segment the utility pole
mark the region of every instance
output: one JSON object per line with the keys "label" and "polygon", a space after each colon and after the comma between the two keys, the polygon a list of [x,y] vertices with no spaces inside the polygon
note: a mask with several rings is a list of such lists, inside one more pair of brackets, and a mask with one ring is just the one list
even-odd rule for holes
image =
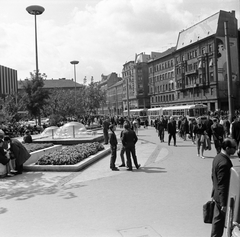
{"label": "utility pole", "polygon": [[225,20],[224,25],[225,40],[226,50],[226,55],[227,73],[228,91],[228,95],[229,113],[229,120],[232,121],[232,118],[234,114],[233,96],[232,93],[232,78],[231,63],[230,46],[229,42],[228,29],[228,22],[226,21]]}

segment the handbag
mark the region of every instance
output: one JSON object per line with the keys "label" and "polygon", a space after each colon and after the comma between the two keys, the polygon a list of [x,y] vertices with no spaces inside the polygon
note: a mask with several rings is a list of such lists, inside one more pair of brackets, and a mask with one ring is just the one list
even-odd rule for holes
{"label": "handbag", "polygon": [[215,203],[212,199],[211,201],[209,201],[203,205],[203,219],[204,223],[209,223],[211,224],[212,222],[214,209]]}

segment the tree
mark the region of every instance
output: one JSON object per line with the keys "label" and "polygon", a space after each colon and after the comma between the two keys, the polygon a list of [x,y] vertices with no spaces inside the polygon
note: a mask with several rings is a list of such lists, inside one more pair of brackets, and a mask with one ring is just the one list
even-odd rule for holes
{"label": "tree", "polygon": [[84,93],[84,101],[85,105],[84,107],[88,113],[96,113],[98,108],[100,108],[101,104],[105,102],[106,102],[106,93],[102,91],[100,86],[98,82],[91,82],[88,87],[85,88]]}
{"label": "tree", "polygon": [[43,89],[44,83],[43,78],[46,78],[46,74],[39,74],[37,78],[36,79],[35,74],[31,73],[30,74],[31,78],[26,80],[23,86],[24,90],[26,93],[26,97],[24,97],[27,109],[29,112],[29,114],[36,118],[38,117],[39,123],[40,126],[41,124],[41,110],[42,112],[44,106],[48,103],[49,95],[49,91]]}

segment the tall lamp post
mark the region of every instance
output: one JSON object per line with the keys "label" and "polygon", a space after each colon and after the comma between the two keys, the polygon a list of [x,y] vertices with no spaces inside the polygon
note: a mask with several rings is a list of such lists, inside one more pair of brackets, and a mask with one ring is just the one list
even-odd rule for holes
{"label": "tall lamp post", "polygon": [[76,95],[76,64],[77,64],[80,62],[75,60],[70,62],[70,63],[74,65],[74,74],[75,88],[74,92],[75,94],[75,114],[76,112],[77,107],[77,103],[76,100],[77,102]]}
{"label": "tall lamp post", "polygon": [[35,21],[35,43],[36,59],[36,79],[38,79],[38,71],[39,73],[38,64],[38,55],[37,38],[37,21],[36,17],[37,15],[41,15],[45,10],[42,6],[34,5],[27,7],[26,9],[29,14],[34,15]]}

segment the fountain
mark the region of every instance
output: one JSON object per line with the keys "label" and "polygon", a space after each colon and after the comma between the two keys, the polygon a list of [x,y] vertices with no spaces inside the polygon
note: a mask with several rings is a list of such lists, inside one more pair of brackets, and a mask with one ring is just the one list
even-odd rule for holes
{"label": "fountain", "polygon": [[60,127],[52,126],[47,128],[40,134],[39,138],[35,139],[34,138],[34,143],[48,143],[67,145],[72,145],[80,143],[95,142],[101,142],[103,139],[103,134],[101,133],[97,133],[96,131],[88,130],[86,128],[82,123],[76,122],[69,122]]}

